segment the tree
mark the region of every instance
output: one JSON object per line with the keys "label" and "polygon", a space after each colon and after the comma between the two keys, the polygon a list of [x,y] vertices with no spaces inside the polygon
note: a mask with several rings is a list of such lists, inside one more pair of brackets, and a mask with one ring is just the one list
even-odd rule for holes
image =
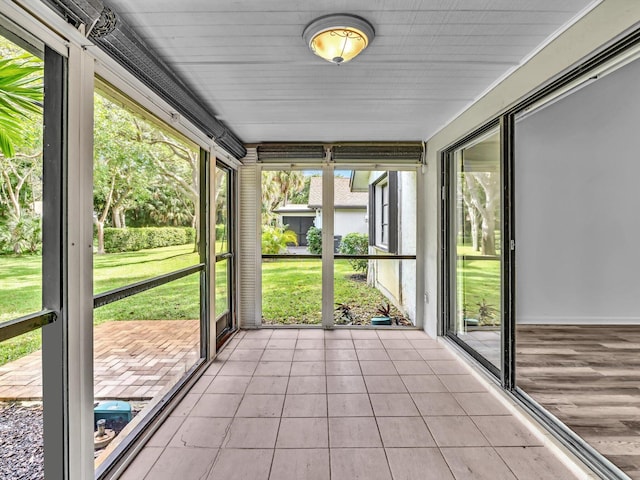
{"label": "tree", "polygon": [[275,225],[276,217],[275,210],[288,202],[290,196],[297,194],[305,187],[305,179],[303,173],[299,171],[266,171],[262,173],[262,217],[263,225]]}
{"label": "tree", "polygon": [[[474,210],[478,212],[482,220],[481,225],[481,235],[480,250],[483,255],[496,255],[495,233],[496,223],[496,213],[500,200],[500,182],[499,175],[491,172],[465,172],[464,176],[468,194],[467,200],[472,208],[469,209],[470,215],[470,221],[474,214]],[[472,223],[472,234],[474,229]]]}
{"label": "tree", "polygon": [[22,136],[24,124],[30,120],[29,114],[41,115],[42,111],[43,89],[43,68],[41,63],[34,57],[25,53],[14,58],[6,58],[0,59],[0,151],[5,158],[15,157],[15,143],[20,142]]}
{"label": "tree", "polygon": [[110,219],[114,227],[121,228],[126,225],[125,214],[127,210],[134,207],[136,202],[148,195],[146,187],[149,183],[149,168],[150,158],[143,144],[139,141],[133,114],[96,93],[95,98],[94,130],[94,222],[97,226],[98,254],[104,254],[104,229],[106,222]]}

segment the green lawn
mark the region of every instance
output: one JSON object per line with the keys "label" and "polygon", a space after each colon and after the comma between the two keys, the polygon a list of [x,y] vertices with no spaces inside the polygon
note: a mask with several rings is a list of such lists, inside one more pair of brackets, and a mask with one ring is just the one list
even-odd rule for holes
{"label": "green lawn", "polygon": [[500,297],[500,260],[459,260],[457,272],[458,309],[466,308],[466,318],[475,318],[479,319],[479,308],[478,303],[484,302],[496,309],[496,314],[492,322],[485,323],[498,323],[500,317],[499,313],[501,304]]}
{"label": "green lawn", "polygon": [[[320,324],[322,316],[322,302],[321,261],[313,259],[268,260],[262,264],[262,298],[263,322],[267,324]],[[334,299],[336,303],[348,304],[356,317],[355,323],[367,323],[375,313],[377,307],[387,300],[378,290],[367,285],[366,281],[351,279],[354,272],[346,260],[335,262],[334,275]]]}

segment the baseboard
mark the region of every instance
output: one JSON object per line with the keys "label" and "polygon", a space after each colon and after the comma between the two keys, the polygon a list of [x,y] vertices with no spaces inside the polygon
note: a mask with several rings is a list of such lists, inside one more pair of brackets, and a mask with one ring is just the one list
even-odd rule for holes
{"label": "baseboard", "polygon": [[534,324],[545,325],[640,325],[640,317],[577,317],[516,317],[516,323],[519,325],[530,325]]}

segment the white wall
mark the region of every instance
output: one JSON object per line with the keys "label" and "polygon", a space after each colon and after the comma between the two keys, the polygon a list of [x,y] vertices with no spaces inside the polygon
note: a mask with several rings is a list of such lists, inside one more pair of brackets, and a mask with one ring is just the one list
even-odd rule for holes
{"label": "white wall", "polygon": [[[416,254],[417,236],[417,176],[416,172],[399,172],[398,178],[399,190],[399,209],[400,229],[398,241],[400,254]],[[415,322],[416,316],[416,261],[412,260],[403,260],[401,263],[401,280],[402,302],[403,308],[407,315]]]}
{"label": "white wall", "polygon": [[638,187],[640,176],[640,94],[640,60],[636,60],[559,101],[524,118],[516,124],[515,144],[516,266],[517,321],[524,323],[640,323],[637,294],[640,283],[640,258],[638,251],[640,232]]}
{"label": "white wall", "polygon": [[334,235],[341,235],[343,237],[349,233],[361,233],[365,234],[368,233],[368,226],[366,222],[366,209],[341,209],[335,211],[334,218]]}
{"label": "white wall", "polygon": [[440,151],[498,114],[576,63],[640,21],[640,2],[636,0],[607,0],[599,5],[515,71],[508,77],[449,123],[427,142],[427,166],[425,182],[424,207],[417,210],[425,217],[425,244],[424,251],[426,266],[425,288],[429,301],[425,306],[424,324],[426,332],[433,336],[437,335],[441,309],[440,299],[440,209],[441,205],[440,184]]}

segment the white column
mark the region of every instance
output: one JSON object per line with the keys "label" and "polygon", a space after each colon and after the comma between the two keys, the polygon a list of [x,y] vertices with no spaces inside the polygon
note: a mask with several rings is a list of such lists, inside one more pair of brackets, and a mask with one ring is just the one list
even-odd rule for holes
{"label": "white column", "polygon": [[322,196],[322,307],[322,326],[325,328],[332,328],[334,323],[334,252],[333,248],[334,226],[334,165],[325,164],[323,167]]}

